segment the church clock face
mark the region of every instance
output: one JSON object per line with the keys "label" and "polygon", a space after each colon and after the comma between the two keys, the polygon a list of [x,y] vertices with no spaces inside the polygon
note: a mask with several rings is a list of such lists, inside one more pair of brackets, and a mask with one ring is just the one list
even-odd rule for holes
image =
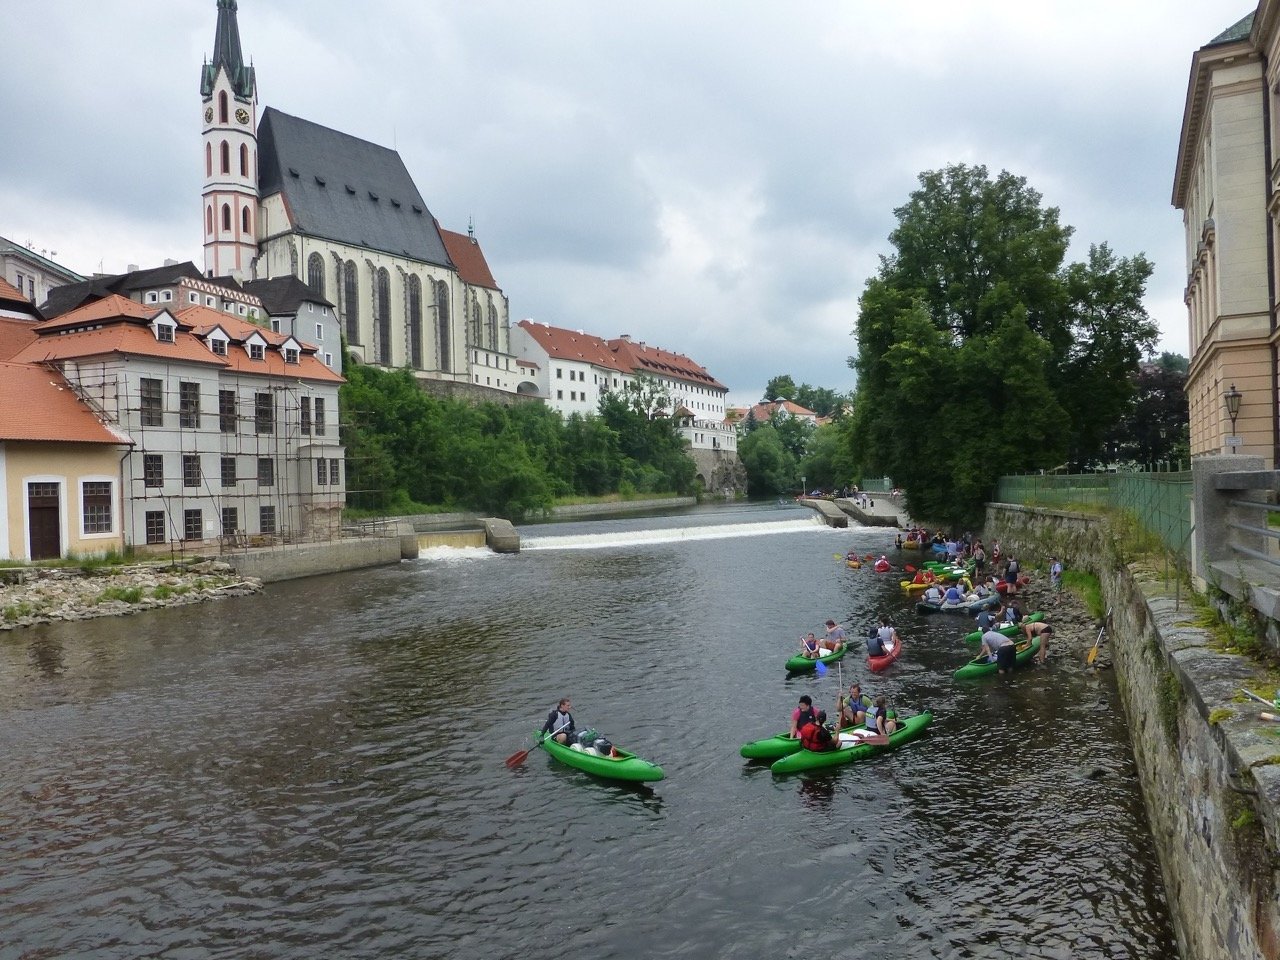
{"label": "church clock face", "polygon": [[243,108],[238,108],[235,113],[237,121],[241,124],[246,124],[249,122],[250,116],[247,110]]}
{"label": "church clock face", "polygon": [[207,107],[204,113],[204,119],[206,123],[211,123],[213,119],[214,113],[212,107]]}

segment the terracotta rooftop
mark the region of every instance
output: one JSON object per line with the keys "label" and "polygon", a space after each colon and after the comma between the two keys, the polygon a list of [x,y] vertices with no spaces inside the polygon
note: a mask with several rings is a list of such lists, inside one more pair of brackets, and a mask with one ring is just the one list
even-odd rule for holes
{"label": "terracotta rooftop", "polygon": [[546,351],[549,357],[556,359],[583,362],[629,374],[630,368],[624,364],[601,338],[578,331],[567,330],[526,319],[519,322],[519,326],[527,331],[532,338]]}
{"label": "terracotta rooftop", "polygon": [[642,343],[638,343],[624,337],[608,341],[608,346],[633,372],[694,382],[709,389],[718,390],[728,389],[708,373],[706,369],[686,356]]}
{"label": "terracotta rooftop", "polygon": [[216,366],[226,366],[225,361],[211,352],[202,342],[185,332],[178,332],[173,343],[159,342],[148,326],[127,322],[109,322],[94,329],[42,336],[22,350],[13,359],[22,362],[62,361],[71,359],[109,355],[145,356],[158,359],[199,363]]}
{"label": "terracotta rooftop", "polygon": [[92,301],[54,318],[39,324],[36,328],[39,333],[93,324],[100,321],[133,318],[139,320],[149,320],[163,309],[154,305],[146,306],[121,295],[113,294],[104,298]]}
{"label": "terracotta rooftop", "polygon": [[[338,383],[346,382],[344,378],[330,369],[316,356],[317,348],[289,335],[275,332],[238,317],[202,306],[191,306],[178,312],[179,319],[193,328],[193,333],[198,337],[204,337],[216,327],[222,328],[237,347],[229,350],[226,357],[216,357],[238,372],[272,376],[291,377],[297,379]],[[272,349],[267,349],[262,360],[252,360],[241,346],[254,334],[261,336]],[[299,360],[297,364],[287,363],[278,348],[291,340],[299,345]]]}
{"label": "terracotta rooftop", "polygon": [[0,360],[9,360],[37,338],[35,324],[24,320],[9,318],[0,318]]}
{"label": "terracotta rooftop", "polygon": [[78,397],[60,374],[38,365],[0,361],[0,440],[108,444],[130,444],[130,439],[106,427]]}
{"label": "terracotta rooftop", "polygon": [[471,285],[496,290],[500,289],[493,276],[479,244],[473,237],[446,230],[439,230],[449,257],[454,263],[462,280]]}
{"label": "terracotta rooftop", "polygon": [[0,301],[14,301],[29,302],[27,297],[20,291],[4,278],[0,276]]}

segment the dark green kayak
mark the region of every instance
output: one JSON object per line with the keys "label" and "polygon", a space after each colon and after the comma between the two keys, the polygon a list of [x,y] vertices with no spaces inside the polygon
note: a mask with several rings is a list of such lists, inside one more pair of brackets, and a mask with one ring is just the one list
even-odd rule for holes
{"label": "dark green kayak", "polygon": [[594,752],[580,751],[548,738],[539,740],[539,745],[554,758],[568,765],[600,777],[631,782],[650,782],[663,780],[665,775],[660,767],[631,753],[614,748],[612,756],[602,756]]}
{"label": "dark green kayak", "polygon": [[848,641],[841,649],[816,658],[808,658],[800,654],[795,655],[786,662],[786,669],[790,672],[802,672],[815,670],[817,663],[830,664],[843,658],[848,650]]}
{"label": "dark green kayak", "polygon": [[[795,753],[801,749],[800,740],[796,738],[791,738],[785,732],[775,736],[754,741],[743,745],[740,749],[741,756],[746,759],[761,760],[774,760]],[[849,726],[842,728],[841,732],[852,732],[856,727]]]}
{"label": "dark green kayak", "polygon": [[774,762],[770,770],[776,775],[784,775],[803,771],[819,769],[855,762],[895,749],[922,736],[934,717],[931,711],[924,711],[917,715],[901,719],[899,729],[890,736],[888,744],[878,745],[852,743],[843,745],[837,750],[818,752],[801,749]]}
{"label": "dark green kayak", "polygon": [[[1040,610],[1027,616],[1018,624],[1007,624],[998,628],[998,632],[1006,636],[1013,636],[1021,632],[1022,624],[1042,621],[1045,615]],[[965,635],[964,640],[969,643],[980,643],[983,631],[978,630]]]}
{"label": "dark green kayak", "polygon": [[[997,674],[997,665],[993,662],[989,662],[983,655],[975,658],[954,673],[954,677],[958,679],[968,679]],[[1015,666],[1025,666],[1039,649],[1041,641],[1040,636],[1034,636],[1029,644],[1025,641],[1017,645],[1017,653],[1015,657]]]}

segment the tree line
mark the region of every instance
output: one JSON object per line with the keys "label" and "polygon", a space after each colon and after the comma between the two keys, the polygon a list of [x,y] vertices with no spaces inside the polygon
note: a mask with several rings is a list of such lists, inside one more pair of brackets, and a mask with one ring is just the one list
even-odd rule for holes
{"label": "tree line", "polygon": [[348,507],[372,513],[408,514],[427,508],[474,510],[518,520],[547,511],[559,497],[693,492],[695,469],[673,420],[661,413],[670,406],[652,381],[642,379],[602,398],[596,415],[564,417],[541,403],[475,404],[436,397],[422,390],[409,370],[386,371],[352,362],[343,370],[347,381],[341,389],[342,438],[346,448]]}

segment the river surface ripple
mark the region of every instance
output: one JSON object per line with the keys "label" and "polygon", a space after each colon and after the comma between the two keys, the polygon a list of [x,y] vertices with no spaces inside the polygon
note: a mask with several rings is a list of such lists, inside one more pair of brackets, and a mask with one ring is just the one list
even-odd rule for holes
{"label": "river surface ripple", "polygon": [[[958,617],[917,618],[892,577],[847,568],[832,556],[850,546],[878,552],[892,543],[884,530],[827,530],[806,510],[774,506],[697,509],[671,516],[526,527],[521,555],[452,550],[380,570],[274,585],[257,597],[0,635],[0,958],[250,957],[713,958],[1168,958],[1177,952],[1115,685],[1062,658],[1003,682],[953,683],[950,673],[965,656]],[[910,647],[886,677],[866,680],[902,708],[930,706],[938,717],[928,737],[888,756],[819,775],[781,779],[737,756],[740,743],[778,731],[800,692],[833,701],[838,675],[787,678],[781,667],[799,635],[829,616],[861,626],[883,610],[895,614]],[[515,771],[504,766],[562,692],[573,695],[577,720],[664,766],[668,779],[651,789],[615,787],[561,766],[537,750]],[[838,676],[866,673],[853,655]]]}

